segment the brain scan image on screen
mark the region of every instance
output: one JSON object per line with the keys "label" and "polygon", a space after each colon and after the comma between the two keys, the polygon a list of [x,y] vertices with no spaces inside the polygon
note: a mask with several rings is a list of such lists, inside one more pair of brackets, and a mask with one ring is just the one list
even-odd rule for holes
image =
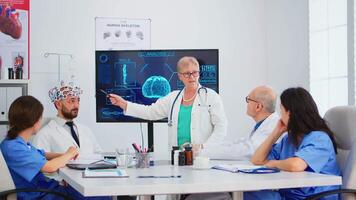
{"label": "brain scan image on screen", "polygon": [[99,90],[103,90],[108,93],[112,93],[117,94],[129,101],[146,105],[150,105],[159,99],[164,97],[174,90],[179,90],[183,89],[184,85],[179,79],[176,70],[176,64],[181,57],[186,56],[193,56],[198,59],[200,66],[200,82],[203,86],[208,87],[218,92],[218,49],[212,49],[210,50],[148,50],[108,51],[96,51],[96,102],[97,122],[143,122],[144,120],[126,116],[120,108],[111,104],[105,93]]}
{"label": "brain scan image on screen", "polygon": [[142,87],[142,93],[144,97],[149,98],[160,98],[165,96],[171,92],[170,84],[166,78],[161,76],[151,76],[145,81]]}

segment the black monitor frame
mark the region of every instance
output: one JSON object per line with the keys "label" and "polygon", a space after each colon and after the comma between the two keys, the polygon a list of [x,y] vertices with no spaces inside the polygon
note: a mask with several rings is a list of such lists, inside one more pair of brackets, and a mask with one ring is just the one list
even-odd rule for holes
{"label": "black monitor frame", "polygon": [[[198,55],[198,52],[207,51],[215,51],[216,57],[217,55],[216,72],[216,92],[219,92],[219,50],[217,49],[152,49],[148,50],[98,50],[95,52],[96,56],[95,55],[96,59],[98,54],[104,52],[149,52],[172,51],[180,53],[183,52],[192,52],[196,51]],[[155,121],[146,120],[137,118],[133,118],[133,120],[125,121],[116,121],[112,120],[104,121],[102,120],[98,121],[99,117],[98,104],[98,99],[96,101],[96,122],[99,123],[114,123],[118,122],[123,123],[135,123],[154,122],[158,122],[162,123],[163,122],[167,123],[167,118]],[[99,74],[98,76],[99,66],[98,60],[97,58],[96,60],[96,90],[96,97],[98,98],[98,95],[102,95],[103,94],[97,94],[102,92],[99,90],[103,88],[98,88]],[[184,56],[191,56],[196,57],[200,65],[201,65],[201,61],[199,57],[198,57],[193,53],[189,54],[182,55]]]}

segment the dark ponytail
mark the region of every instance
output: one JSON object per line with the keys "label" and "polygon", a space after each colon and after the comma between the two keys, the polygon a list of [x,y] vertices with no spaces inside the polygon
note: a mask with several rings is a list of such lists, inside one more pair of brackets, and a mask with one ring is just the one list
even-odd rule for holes
{"label": "dark ponytail", "polygon": [[18,133],[22,130],[18,130],[20,129],[16,127],[10,127],[7,133],[7,138],[12,139],[16,138],[18,135]]}
{"label": "dark ponytail", "polygon": [[18,98],[11,104],[8,114],[9,124],[9,129],[7,134],[7,138],[10,139],[14,139],[18,136],[20,132],[28,128],[29,128],[33,127],[36,122],[41,118],[43,111],[43,106],[40,101],[39,101],[35,98],[31,96],[22,96]]}

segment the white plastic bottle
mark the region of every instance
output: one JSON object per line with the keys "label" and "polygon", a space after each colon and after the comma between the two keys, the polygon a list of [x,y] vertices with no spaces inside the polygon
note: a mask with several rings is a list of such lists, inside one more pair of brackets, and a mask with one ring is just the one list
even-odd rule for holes
{"label": "white plastic bottle", "polygon": [[180,150],[175,150],[174,153],[174,166],[178,166],[179,164],[179,154]]}

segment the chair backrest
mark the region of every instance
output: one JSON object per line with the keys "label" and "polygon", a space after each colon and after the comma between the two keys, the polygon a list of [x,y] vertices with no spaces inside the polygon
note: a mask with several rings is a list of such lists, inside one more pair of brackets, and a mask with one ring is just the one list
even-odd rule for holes
{"label": "chair backrest", "polygon": [[[1,181],[0,188],[0,192],[3,191],[15,189],[15,186],[5,160],[1,151],[0,152],[0,173]],[[14,194],[10,195],[9,195],[7,199],[9,200],[12,199],[16,200],[16,195]]]}
{"label": "chair backrest", "polygon": [[[337,145],[338,145],[338,162],[342,171],[343,179],[343,188],[350,189],[356,189],[356,126],[356,106],[339,106],[330,109],[327,111],[324,117],[330,129],[334,132]],[[356,199],[356,195],[350,195],[347,199]]]}
{"label": "chair backrest", "polygon": [[41,128],[42,128],[48,124],[53,118],[54,117],[43,117],[42,120],[41,124]]}

